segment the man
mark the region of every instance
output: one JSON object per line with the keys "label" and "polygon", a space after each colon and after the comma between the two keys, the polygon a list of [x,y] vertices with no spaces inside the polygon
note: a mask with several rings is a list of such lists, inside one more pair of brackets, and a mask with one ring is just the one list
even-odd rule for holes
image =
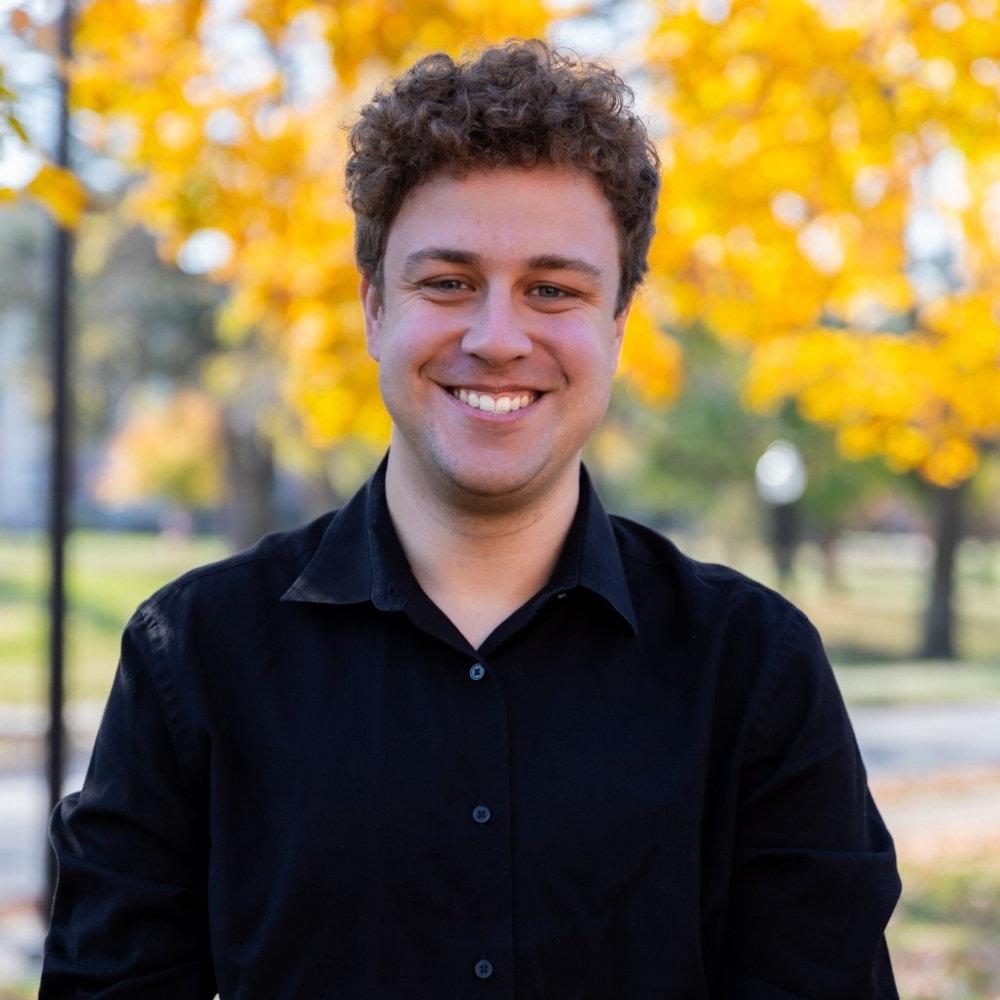
{"label": "man", "polygon": [[816,632],[786,600],[729,569],[692,562],[650,529],[605,514],[580,464],[580,450],[603,417],[631,298],[644,271],[658,184],[656,155],[617,75],[526,41],[487,50],[463,65],[432,55],[376,95],[353,130],[349,177],[368,342],[395,431],[386,461],[344,509],[172,583],[140,607],[124,633],[122,659],[83,790],[62,802],[51,825],[61,871],[46,952],[41,997],[225,998],[429,998],[856,1000],[896,996],[882,933],[899,891],[891,841],[870,798],[851,729]]}

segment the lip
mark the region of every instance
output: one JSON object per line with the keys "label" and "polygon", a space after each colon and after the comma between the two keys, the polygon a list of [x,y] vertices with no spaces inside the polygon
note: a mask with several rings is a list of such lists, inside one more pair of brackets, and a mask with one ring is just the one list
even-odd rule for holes
{"label": "lip", "polygon": [[439,386],[450,403],[463,415],[471,419],[494,423],[506,423],[518,421],[532,412],[547,393],[534,390],[528,390],[521,386],[508,389],[502,389],[463,383],[460,387],[475,391],[498,395],[505,393],[512,393],[517,390],[537,392],[536,398],[526,406],[514,411],[510,411],[505,413],[484,411],[464,403],[452,394],[453,389],[458,387]]}
{"label": "lip", "polygon": [[461,388],[468,390],[495,396],[507,394],[512,395],[527,393],[542,394],[544,390],[537,389],[533,387],[520,384],[489,385],[480,383],[467,383],[463,382],[452,385],[442,385],[447,391],[451,392]]}

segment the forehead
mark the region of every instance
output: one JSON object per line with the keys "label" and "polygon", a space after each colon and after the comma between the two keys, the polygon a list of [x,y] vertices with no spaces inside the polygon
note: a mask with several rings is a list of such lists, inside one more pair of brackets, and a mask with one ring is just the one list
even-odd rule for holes
{"label": "forehead", "polygon": [[412,189],[393,222],[386,242],[386,272],[393,273],[405,258],[428,246],[447,246],[466,250],[498,266],[550,255],[571,255],[589,261],[597,268],[616,267],[619,248],[618,227],[610,204],[591,174],[557,167],[538,167],[529,169],[508,168],[474,172],[459,178],[440,175]]}

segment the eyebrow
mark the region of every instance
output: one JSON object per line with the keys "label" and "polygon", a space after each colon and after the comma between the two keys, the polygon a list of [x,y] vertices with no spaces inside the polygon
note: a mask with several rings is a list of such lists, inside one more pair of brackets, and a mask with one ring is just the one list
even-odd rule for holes
{"label": "eyebrow", "polygon": [[[403,280],[408,280],[419,265],[428,260],[433,260],[475,267],[483,269],[485,262],[483,256],[473,251],[444,247],[427,247],[412,253],[406,258],[402,271]],[[604,280],[604,272],[593,264],[579,257],[571,257],[550,253],[531,256],[522,262],[528,270],[567,270],[583,274],[599,282]]]}

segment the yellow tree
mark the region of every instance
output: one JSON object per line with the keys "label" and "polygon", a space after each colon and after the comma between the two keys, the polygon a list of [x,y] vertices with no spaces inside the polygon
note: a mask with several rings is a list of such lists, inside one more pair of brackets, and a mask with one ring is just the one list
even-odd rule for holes
{"label": "yellow tree", "polygon": [[[227,409],[251,409],[262,392],[245,393],[238,373],[219,377],[230,356],[236,369],[246,365],[248,346],[277,361],[270,369],[283,372],[280,391],[308,445],[321,449],[349,439],[383,447],[390,426],[377,394],[376,372],[365,353],[353,257],[353,221],[345,202],[342,183],[347,123],[379,82],[426,52],[441,49],[454,53],[508,37],[543,35],[551,17],[546,7],[527,0],[496,6],[478,0],[333,0],[251,0],[239,6],[195,0],[90,0],[80,10],[69,74],[78,132],[94,153],[128,165],[136,177],[124,213],[155,234],[163,258],[223,282],[231,293],[218,321],[223,345],[242,348],[211,367],[209,383],[229,396]],[[634,310],[621,367],[642,398],[661,403],[675,393],[680,369],[677,345],[659,330],[640,301]],[[65,179],[44,168],[34,186],[57,208],[67,199]],[[288,441],[290,423],[272,405],[259,422]],[[38,33],[22,9],[13,16],[22,34]],[[243,540],[256,537],[266,525],[249,524]],[[258,376],[263,366],[251,360],[249,366]]]}
{"label": "yellow tree", "polygon": [[[1000,46],[993,0],[673,0],[650,38],[649,59],[671,127],[665,148],[668,168],[653,267],[663,310],[677,322],[703,322],[717,335],[752,352],[745,399],[763,411],[791,398],[806,418],[836,429],[838,445],[849,458],[879,454],[898,473],[913,470],[957,500],[959,485],[974,473],[980,453],[1000,441],[1000,131]],[[956,536],[940,537],[938,585],[946,599]],[[948,613],[926,636],[926,652],[949,652]]]}
{"label": "yellow tree", "polygon": [[[345,202],[342,183],[347,122],[379,81],[428,51],[443,49],[455,54],[489,40],[543,34],[550,16],[544,7],[529,0],[495,6],[478,0],[338,0],[334,2],[251,0],[238,10],[197,0],[93,0],[83,11],[77,35],[71,90],[93,144],[127,160],[143,178],[130,199],[130,211],[157,235],[163,256],[227,283],[232,293],[219,324],[228,343],[258,335],[283,359],[285,398],[300,416],[309,441],[323,447],[352,435],[381,446],[387,438],[388,420],[377,395],[374,367],[365,355],[353,257],[353,222]],[[639,308],[624,364],[643,395],[660,400],[672,394],[678,378],[677,351]]]}
{"label": "yellow tree", "polygon": [[184,509],[214,507],[222,495],[221,429],[218,408],[204,393],[188,388],[169,396],[153,396],[141,392],[130,401],[134,416],[112,440],[94,490],[99,499],[110,504],[126,504],[153,498],[160,499]]}
{"label": "yellow tree", "polygon": [[[77,179],[68,171],[46,161],[37,149],[35,140],[26,128],[18,108],[18,95],[8,83],[6,67],[0,62],[0,159],[9,154],[12,144],[35,163],[32,175],[22,188],[15,188],[8,182],[0,181],[0,204],[11,201],[21,195],[26,195],[42,205],[59,225],[72,229],[78,225],[85,206],[85,191]],[[16,8],[0,18],[0,29],[10,31],[11,39],[18,38],[26,51],[54,53],[57,45],[56,28],[50,20],[39,26],[23,10]],[[12,41],[6,48],[12,49]]]}

